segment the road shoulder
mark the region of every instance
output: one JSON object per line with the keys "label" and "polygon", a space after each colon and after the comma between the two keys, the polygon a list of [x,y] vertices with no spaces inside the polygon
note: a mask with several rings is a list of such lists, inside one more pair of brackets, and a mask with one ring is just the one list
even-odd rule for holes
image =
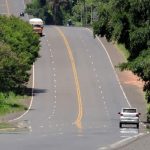
{"label": "road shoulder", "polygon": [[115,66],[119,65],[118,64],[126,61],[123,55],[123,53],[121,53],[121,51],[116,48],[115,44],[111,43],[113,42],[109,42],[103,37],[104,38],[99,37],[101,41],[105,47],[109,55],[114,66],[114,67],[119,79],[124,91],[132,107],[136,107],[141,114],[141,121],[144,122],[146,121],[146,102],[144,98],[143,86],[144,84],[139,78],[130,71],[122,71],[122,72],[116,67]]}

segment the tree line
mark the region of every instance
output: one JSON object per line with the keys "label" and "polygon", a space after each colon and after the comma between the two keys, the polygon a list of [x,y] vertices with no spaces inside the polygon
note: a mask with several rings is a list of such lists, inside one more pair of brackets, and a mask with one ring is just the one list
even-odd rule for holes
{"label": "tree line", "polygon": [[63,25],[65,21],[65,17],[68,16],[70,16],[71,6],[72,2],[69,0],[33,0],[32,3],[27,4],[27,8],[26,11],[27,13],[40,18],[43,19],[46,24],[50,24]]}
{"label": "tree line", "polygon": [[88,25],[92,24],[93,21],[96,16],[96,6],[97,0],[32,0],[32,2],[28,4],[27,5],[26,11],[27,13],[37,17],[42,18],[45,22],[47,24],[66,25],[68,20],[70,20],[71,19],[73,23],[74,23],[77,25]]}
{"label": "tree line", "polygon": [[25,86],[29,79],[30,74],[29,72],[31,69],[33,63],[36,59],[38,57],[38,53],[40,46],[39,36],[33,32],[32,27],[26,22],[20,19],[13,16],[8,17],[6,16],[1,16],[0,14],[0,92],[3,93],[7,93],[12,92],[20,94]]}

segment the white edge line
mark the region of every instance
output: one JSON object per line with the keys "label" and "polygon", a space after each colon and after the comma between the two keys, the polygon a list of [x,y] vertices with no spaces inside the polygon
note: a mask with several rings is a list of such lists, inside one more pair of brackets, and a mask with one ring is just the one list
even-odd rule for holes
{"label": "white edge line", "polygon": [[[119,78],[116,72],[113,64],[111,60],[110,56],[107,51],[107,50],[102,42],[98,36],[96,36],[97,39],[100,43],[104,49],[107,55],[111,65],[115,74],[117,80],[119,84],[121,90],[130,108],[131,106],[131,105],[125,93],[121,84],[119,80]],[[93,32],[91,30],[87,28],[89,32]]]}
{"label": "white edge line", "polygon": [[129,142],[133,142],[134,141],[138,138],[145,135],[144,133],[140,133],[140,134],[130,137],[126,138],[116,142],[115,143],[110,145],[111,146],[101,147],[100,147],[96,150],[102,150],[104,148],[108,150],[109,149],[117,149],[115,148],[119,149],[118,148],[123,146],[129,143]]}
{"label": "white edge line", "polygon": [[115,143],[111,145],[110,144],[110,148],[117,148],[119,146],[125,145],[126,143],[131,142],[138,138],[139,137],[144,135],[144,133],[140,133],[140,134],[130,137],[126,138]]}
{"label": "white edge line", "polygon": [[33,101],[34,89],[35,82],[34,80],[35,76],[34,78],[34,63],[32,68],[33,70],[33,72],[32,70],[33,76],[32,89],[32,94],[31,92],[32,96],[31,99],[30,104],[27,111],[20,116],[14,119],[8,121],[10,122],[18,120],[24,116],[28,113],[32,106]]}
{"label": "white edge line", "polygon": [[8,4],[8,0],[5,0],[7,9],[7,15],[10,16],[10,12]]}

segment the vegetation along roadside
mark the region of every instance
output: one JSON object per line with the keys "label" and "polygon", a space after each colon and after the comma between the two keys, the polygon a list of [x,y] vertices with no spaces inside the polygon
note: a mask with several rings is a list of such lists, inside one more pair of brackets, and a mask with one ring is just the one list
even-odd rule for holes
{"label": "vegetation along roadside", "polygon": [[0,116],[6,115],[10,113],[12,114],[13,113],[23,111],[27,109],[27,107],[25,104],[27,99],[29,99],[30,93],[30,89],[27,88],[27,85],[30,78],[30,71],[32,67],[32,65],[38,56],[38,52],[40,47],[40,43],[39,36],[33,32],[32,27],[26,22],[16,17],[12,16],[9,17],[5,16],[0,16]]}

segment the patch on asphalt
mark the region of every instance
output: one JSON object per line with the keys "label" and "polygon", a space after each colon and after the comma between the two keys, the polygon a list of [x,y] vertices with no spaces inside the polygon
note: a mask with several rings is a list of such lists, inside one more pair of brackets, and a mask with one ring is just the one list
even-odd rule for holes
{"label": "patch on asphalt", "polygon": [[26,120],[22,120],[24,121],[14,122],[1,122],[0,125],[0,134],[2,134],[7,133],[5,134],[10,133],[16,133],[29,132],[31,130],[30,127],[29,122]]}

